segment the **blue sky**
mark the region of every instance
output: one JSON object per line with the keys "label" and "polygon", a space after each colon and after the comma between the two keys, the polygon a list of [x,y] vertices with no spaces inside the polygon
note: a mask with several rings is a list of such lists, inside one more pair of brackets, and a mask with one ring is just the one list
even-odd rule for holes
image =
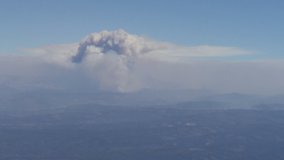
{"label": "blue sky", "polygon": [[0,5],[1,18],[0,23],[1,46],[0,51],[1,54],[14,53],[25,53],[15,48],[19,47],[32,48],[53,44],[61,44],[78,42],[87,35],[94,32],[99,32],[103,30],[112,30],[123,29],[127,32],[138,35],[145,35],[157,40],[170,42],[187,46],[211,45],[218,46],[232,46],[244,49],[256,51],[262,53],[252,58],[284,58],[284,0],[278,0],[216,0],[160,1],[149,1],[145,0],[141,1],[116,1],[106,0],[102,1],[86,0],[50,0],[46,1],[30,0],[1,0]]}

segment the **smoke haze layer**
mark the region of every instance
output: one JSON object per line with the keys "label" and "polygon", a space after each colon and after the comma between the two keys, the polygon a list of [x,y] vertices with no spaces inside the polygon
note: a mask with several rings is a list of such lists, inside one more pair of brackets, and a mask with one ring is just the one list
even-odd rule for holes
{"label": "smoke haze layer", "polygon": [[161,42],[147,38],[134,35],[128,33],[123,30],[115,31],[103,31],[99,33],[93,33],[82,39],[80,43],[45,46],[31,49],[25,48],[20,48],[31,54],[19,55],[13,54],[1,55],[0,59],[1,79],[1,85],[4,85],[21,90],[39,88],[45,88],[82,91],[95,91],[100,90],[120,92],[131,92],[143,89],[199,89],[203,88],[216,90],[220,92],[235,92],[261,94],[271,94],[284,93],[284,65],[283,60],[274,60],[270,59],[238,61],[233,61],[212,59],[212,57],[221,57],[256,54],[255,52],[233,47],[211,46],[197,46],[193,47],[181,46],[167,42]]}

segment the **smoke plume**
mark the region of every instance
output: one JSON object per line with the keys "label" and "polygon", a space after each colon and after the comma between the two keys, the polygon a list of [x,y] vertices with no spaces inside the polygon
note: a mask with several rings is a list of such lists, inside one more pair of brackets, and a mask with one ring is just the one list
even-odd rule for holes
{"label": "smoke plume", "polygon": [[[12,54],[8,55],[0,55],[1,85],[5,84],[13,88],[48,88],[73,89],[83,91],[90,91],[101,90],[121,92],[131,92],[143,89],[199,89],[201,88],[212,89],[223,92],[257,93],[262,94],[283,93],[284,89],[283,60],[268,60],[238,61],[214,60],[207,57],[219,57],[255,54],[256,52],[246,50],[234,47],[210,46],[195,46],[191,47],[183,46],[167,42],[162,42],[139,36],[130,34],[121,29],[116,31],[103,31],[99,33],[93,33],[87,36],[78,43],[46,46],[31,49],[29,48],[19,48],[31,53],[23,55]],[[24,77],[24,81],[16,80],[12,80],[11,77]]]}

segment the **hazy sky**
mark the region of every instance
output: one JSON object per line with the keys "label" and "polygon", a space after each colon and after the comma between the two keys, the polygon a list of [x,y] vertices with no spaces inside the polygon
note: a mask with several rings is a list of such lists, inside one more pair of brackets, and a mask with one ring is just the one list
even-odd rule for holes
{"label": "hazy sky", "polygon": [[[236,92],[254,94],[277,94],[284,93],[284,15],[284,1],[280,0],[249,0],[232,0],[152,1],[135,1],[53,0],[44,1],[34,0],[1,0],[0,4],[1,20],[0,64],[1,84],[17,89],[34,88],[63,89],[100,90],[130,92],[146,88],[159,89],[210,89],[222,92]],[[12,76],[19,76],[24,78],[16,78]]]}
{"label": "hazy sky", "polygon": [[19,47],[32,48],[53,44],[59,44],[79,42],[82,38],[91,33],[106,30],[113,31],[111,30],[123,29],[129,33],[139,35],[146,35],[154,39],[189,46],[207,45],[222,46],[232,46],[264,53],[252,57],[246,56],[245,58],[261,58],[265,57],[274,58],[284,58],[284,51],[283,47],[284,37],[284,0],[203,0],[173,1],[165,0],[161,1],[149,0],[138,1],[126,0],[103,0],[99,1],[93,0],[50,0],[46,1],[30,0],[1,0],[0,4],[1,20],[0,27],[1,43],[0,54],[15,53],[23,53],[15,48]]}

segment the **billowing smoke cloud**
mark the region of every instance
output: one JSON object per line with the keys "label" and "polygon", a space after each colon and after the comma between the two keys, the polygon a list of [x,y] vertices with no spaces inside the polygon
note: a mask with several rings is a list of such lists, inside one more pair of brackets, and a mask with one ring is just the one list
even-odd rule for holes
{"label": "billowing smoke cloud", "polygon": [[84,57],[85,57],[89,54],[102,54],[113,53],[118,54],[123,62],[125,63],[133,61],[136,57],[138,57],[143,54],[148,53],[155,50],[165,50],[174,44],[162,42],[156,42],[144,39],[143,37],[140,37],[126,33],[125,31],[120,29],[121,30],[113,31],[114,32],[103,31],[99,33],[94,33],[86,37],[80,42],[77,55],[72,57],[72,61],[77,63],[82,61]]}
{"label": "billowing smoke cloud", "polygon": [[[205,57],[246,55],[256,53],[234,47],[204,46],[186,47],[167,42],[161,42],[130,34],[122,30],[112,31],[113,32],[104,31],[97,33],[93,33],[85,38],[79,43],[46,46],[32,49],[20,48],[32,54],[22,55],[1,55],[0,64],[1,84],[9,82],[9,87],[23,88],[22,82],[27,86],[50,88],[73,89],[82,91],[103,90],[123,92],[131,92],[146,88],[159,89],[178,89],[191,88],[198,89],[202,88],[213,89],[222,92],[230,92],[253,93],[265,94],[284,93],[284,65],[283,60],[271,60],[237,61],[213,60]],[[7,79],[7,75],[25,77],[23,81]]]}
{"label": "billowing smoke cloud", "polygon": [[157,50],[165,50],[174,45],[172,44],[163,42],[159,42],[151,40],[146,40],[145,38],[134,35],[129,34],[122,30],[112,31],[114,32],[103,31],[99,33],[94,33],[86,37],[81,41],[79,45],[77,54],[72,57],[72,63],[82,63],[86,66],[88,71],[90,75],[96,79],[99,79],[102,89],[111,90],[116,90],[122,92],[132,91],[140,88],[139,84],[139,80],[134,78],[130,74],[135,64],[135,62],[145,54]]}

